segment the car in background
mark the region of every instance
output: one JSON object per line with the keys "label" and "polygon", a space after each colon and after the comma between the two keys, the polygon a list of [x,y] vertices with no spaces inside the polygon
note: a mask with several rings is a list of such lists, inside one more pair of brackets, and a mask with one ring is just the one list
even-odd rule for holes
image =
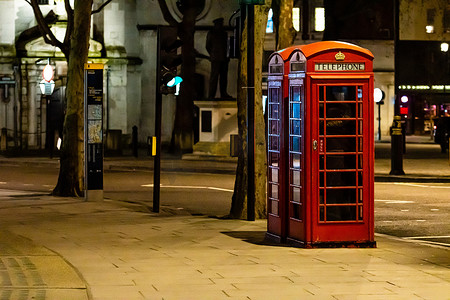
{"label": "car in background", "polygon": [[435,119],[434,132],[434,139],[435,143],[440,144],[442,153],[443,152],[444,154],[449,148],[450,126],[450,117],[442,117],[436,120]]}

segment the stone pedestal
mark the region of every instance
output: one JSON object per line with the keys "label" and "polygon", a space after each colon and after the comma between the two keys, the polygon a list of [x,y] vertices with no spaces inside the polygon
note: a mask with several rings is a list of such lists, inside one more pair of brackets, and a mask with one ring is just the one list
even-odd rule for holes
{"label": "stone pedestal", "polygon": [[236,101],[222,100],[215,100],[211,101],[194,101],[194,103],[199,109],[199,142],[194,147],[194,151],[201,152],[211,155],[229,155],[230,135],[238,134],[237,111],[237,105]]}

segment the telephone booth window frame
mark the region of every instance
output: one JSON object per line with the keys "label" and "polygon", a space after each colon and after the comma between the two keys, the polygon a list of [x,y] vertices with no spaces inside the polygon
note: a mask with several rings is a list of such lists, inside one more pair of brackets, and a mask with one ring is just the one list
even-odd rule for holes
{"label": "telephone booth window frame", "polygon": [[[366,175],[363,168],[364,155],[364,132],[369,125],[366,116],[370,98],[368,94],[369,85],[364,82],[328,82],[316,84],[317,93],[318,125],[319,150],[318,157],[318,188],[319,192],[318,199],[318,222],[322,224],[331,223],[365,223],[364,210],[365,202],[363,198]],[[333,96],[332,88],[341,88],[344,98]],[[334,115],[333,111],[347,112],[341,116]],[[346,127],[347,132],[338,132],[339,127]],[[351,97],[344,93],[350,90]],[[335,145],[342,148],[338,150]],[[344,178],[343,182],[338,182]]]}
{"label": "telephone booth window frame", "polygon": [[289,68],[290,72],[288,76],[289,80],[288,126],[289,130],[288,134],[289,138],[288,155],[289,201],[289,219],[302,222],[305,218],[304,214],[305,196],[305,182],[304,177],[305,163],[304,159],[305,155],[304,151],[305,147],[305,97],[306,59],[301,52],[296,52],[290,60]]}
{"label": "telephone booth window frame", "polygon": [[267,209],[269,214],[277,216],[280,216],[281,174],[282,169],[281,164],[281,157],[282,117],[282,98],[283,88],[282,83],[284,66],[282,61],[278,63],[278,57],[275,57],[274,64],[269,64],[268,99],[267,124],[268,128],[267,132],[268,136],[267,146],[268,152],[268,198]]}

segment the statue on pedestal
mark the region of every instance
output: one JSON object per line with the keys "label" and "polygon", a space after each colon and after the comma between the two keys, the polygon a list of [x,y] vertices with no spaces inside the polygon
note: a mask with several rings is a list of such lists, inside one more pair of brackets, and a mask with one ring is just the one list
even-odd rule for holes
{"label": "statue on pedestal", "polygon": [[228,41],[228,35],[223,26],[224,18],[219,18],[214,20],[214,27],[207,33],[206,48],[210,56],[211,64],[211,69],[209,87],[209,98],[214,100],[216,92],[218,80],[219,82],[221,99],[229,99],[233,98],[227,93],[227,79],[229,58],[227,57]]}

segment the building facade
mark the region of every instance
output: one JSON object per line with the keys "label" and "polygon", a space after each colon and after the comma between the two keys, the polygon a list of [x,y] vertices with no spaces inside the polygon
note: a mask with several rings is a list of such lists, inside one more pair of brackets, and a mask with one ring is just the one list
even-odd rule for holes
{"label": "building facade", "polygon": [[[1,0],[0,5],[0,126],[5,148],[40,149],[53,147],[56,139],[61,133],[64,104],[64,89],[67,79],[67,64],[60,50],[45,43],[38,30],[31,6],[24,0]],[[124,141],[130,140],[133,125],[139,128],[139,141],[145,143],[148,136],[154,135],[157,25],[166,25],[157,0],[114,0],[99,13],[92,16],[92,23],[89,60],[105,64],[104,82],[105,100],[104,130],[121,130]],[[294,26],[298,32],[295,44],[304,44],[326,39],[352,42],[368,49],[374,54],[375,86],[384,91],[386,96],[381,109],[381,135],[387,135],[394,115],[394,0],[362,1],[295,0],[294,5]],[[400,45],[403,49],[400,80],[401,90],[422,105],[414,111],[424,111],[437,105],[436,112],[447,103],[447,88],[450,93],[448,52],[438,52],[417,57],[406,56],[411,46],[407,43],[417,42],[438,45],[450,39],[450,10],[448,1],[399,0],[400,12]],[[223,17],[230,36],[232,32],[229,22],[239,8],[238,1],[222,0],[198,0],[199,9],[196,21],[195,48],[199,54],[196,62],[197,94],[200,101],[208,95],[210,64],[205,47],[207,32],[213,27],[213,20]],[[51,29],[60,39],[65,35],[65,19],[64,0],[42,0],[41,9],[51,25]],[[174,122],[176,95],[163,95],[162,142],[170,141]],[[48,62],[55,68],[55,92],[49,98],[40,94],[39,84],[42,70]],[[237,86],[237,59],[230,59],[228,74],[228,93],[235,98]],[[183,18],[177,0],[166,0],[172,17],[179,21]],[[269,28],[265,42],[265,51],[267,56],[275,50],[275,33],[271,33]],[[444,73],[437,73],[434,68],[437,61]],[[416,87],[425,85],[429,87],[428,94]],[[414,120],[418,114],[407,116]],[[434,26],[428,34],[429,26]],[[420,44],[414,48],[423,48]]]}
{"label": "building facade", "polygon": [[[6,148],[39,149],[52,147],[55,139],[61,132],[64,101],[64,90],[67,79],[67,65],[61,50],[46,44],[39,32],[31,6],[24,0],[2,0],[0,4],[1,29],[0,34],[0,88],[1,92],[0,115],[0,126],[6,134]],[[104,78],[105,104],[104,131],[121,130],[125,144],[131,137],[132,127],[137,126],[139,130],[139,142],[146,142],[147,136],[154,135],[154,114],[155,109],[157,25],[168,25],[164,19],[157,1],[137,1],[114,0],[99,13],[92,16],[91,34],[89,60],[96,63],[103,63],[105,67]],[[199,1],[200,7],[196,22],[195,46],[198,53],[208,55],[205,47],[207,31],[212,28],[214,19],[221,17],[228,19],[239,6],[237,2],[233,4],[226,0],[212,1]],[[56,36],[62,40],[64,36],[66,18],[63,0],[40,1],[40,7]],[[170,141],[173,127],[176,100],[174,95],[163,95],[163,121],[162,136],[163,142]],[[42,79],[42,71],[47,62],[55,68],[55,92],[49,97],[40,94],[39,83]],[[203,90],[200,97],[207,94],[204,89],[208,86],[210,63],[208,59],[199,57],[196,61],[196,72]],[[167,4],[171,13],[179,22],[182,18],[182,14],[176,0],[168,0]],[[232,96],[236,95],[236,82],[230,79],[227,88]],[[237,68],[237,60],[231,59],[229,67],[229,74],[235,73]]]}

